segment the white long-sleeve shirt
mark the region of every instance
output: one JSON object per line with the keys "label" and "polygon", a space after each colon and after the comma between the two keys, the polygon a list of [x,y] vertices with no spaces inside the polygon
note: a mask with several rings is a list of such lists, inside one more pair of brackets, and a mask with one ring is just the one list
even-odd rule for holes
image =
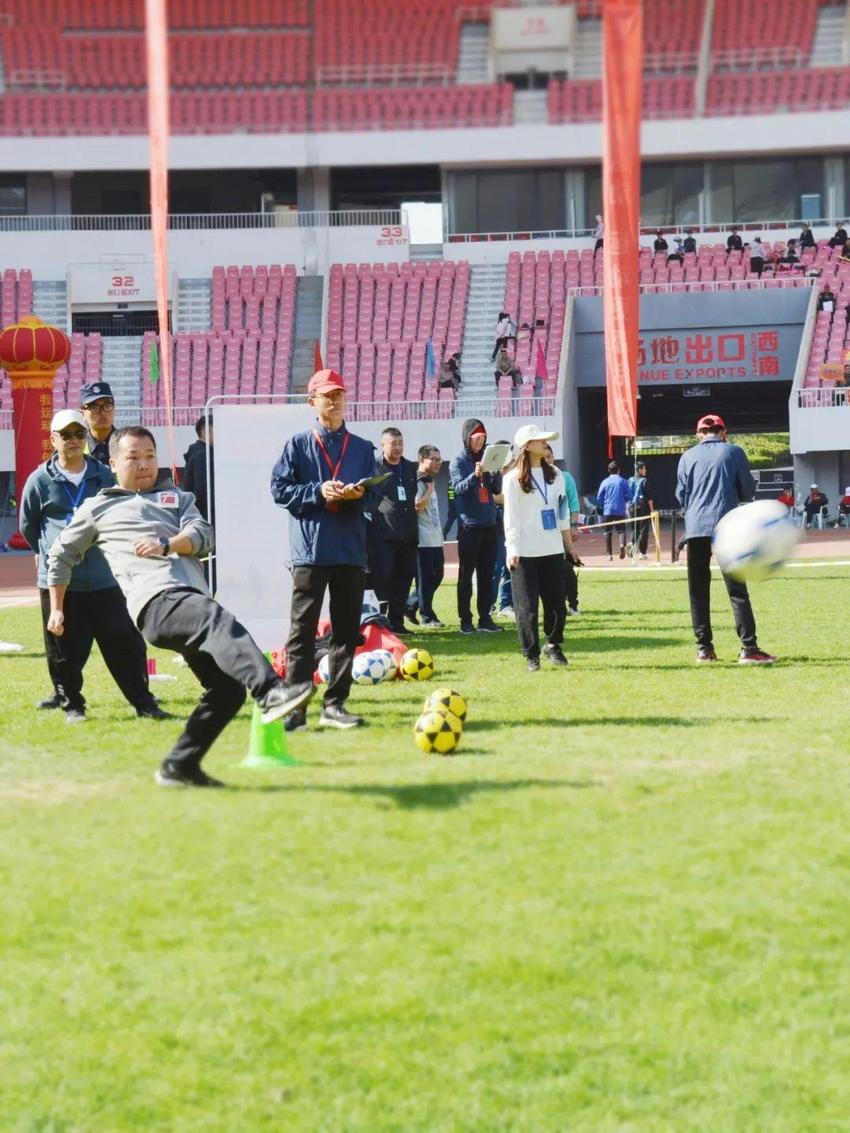
{"label": "white long-sleeve shirt", "polygon": [[[540,557],[564,553],[562,531],[569,528],[570,518],[563,477],[558,474],[552,484],[545,484],[542,468],[531,469],[533,476],[544,492],[546,498],[535,488],[529,493],[524,492],[519,484],[518,469],[514,468],[503,476],[504,522],[507,557]],[[544,530],[541,512],[547,508],[553,508],[557,525],[552,529]]]}

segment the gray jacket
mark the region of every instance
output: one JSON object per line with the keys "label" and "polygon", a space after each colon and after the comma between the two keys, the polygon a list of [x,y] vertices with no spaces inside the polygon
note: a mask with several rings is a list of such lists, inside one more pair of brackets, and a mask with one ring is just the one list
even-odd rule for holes
{"label": "gray jacket", "polygon": [[746,455],[741,447],[717,438],[711,437],[693,446],[681,456],[678,467],[676,496],[685,511],[685,538],[710,537],[720,519],[740,503],[753,498],[757,486],[750,472]]}
{"label": "gray jacket", "polygon": [[[125,596],[130,613],[136,623],[147,602],[168,589],[185,588],[208,594],[205,578],[196,556],[212,550],[214,543],[212,529],[199,513],[193,495],[175,488],[159,486],[148,492],[139,493],[117,487],[108,488],[84,503],[50,548],[48,559],[48,585],[68,585],[73,570],[93,545],[100,548]],[[134,554],[133,546],[137,540],[145,538],[169,538],[180,533],[191,535],[194,552],[191,556],[172,554],[166,557],[143,558]]]}

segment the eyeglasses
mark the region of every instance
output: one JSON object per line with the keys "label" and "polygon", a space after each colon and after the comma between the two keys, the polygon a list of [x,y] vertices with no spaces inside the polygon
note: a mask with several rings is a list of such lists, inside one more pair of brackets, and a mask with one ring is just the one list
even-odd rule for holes
{"label": "eyeglasses", "polygon": [[93,412],[108,412],[114,410],[114,401],[110,400],[111,401],[100,401],[87,404],[83,408]]}
{"label": "eyeglasses", "polygon": [[64,430],[60,430],[57,435],[64,441],[75,440],[84,440],[86,436],[85,431],[79,430],[74,430],[70,431]]}

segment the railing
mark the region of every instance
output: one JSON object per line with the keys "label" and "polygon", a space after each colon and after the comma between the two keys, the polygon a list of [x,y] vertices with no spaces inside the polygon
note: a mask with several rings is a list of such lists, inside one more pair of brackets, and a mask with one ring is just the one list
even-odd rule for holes
{"label": "railing", "polygon": [[[668,236],[691,234],[721,237],[723,243],[733,227],[739,230],[741,234],[769,232],[775,230],[800,230],[804,222],[815,228],[834,228],[847,221],[824,218],[804,220],[790,219],[764,220],[756,222],[742,222],[734,221],[707,223],[670,224],[666,223],[642,226],[639,230],[641,237],[654,238],[659,228]],[[444,241],[448,243],[474,243],[526,241],[544,239],[585,239],[593,237],[593,229],[589,227],[581,228],[564,227],[556,229],[471,233],[447,233]]]}
{"label": "railing", "polygon": [[692,73],[697,70],[698,62],[698,52],[658,52],[644,54],[643,69],[644,73],[669,75]]}
{"label": "railing", "polygon": [[[173,231],[189,231],[235,229],[260,229],[405,226],[407,222],[406,210],[393,209],[300,212],[296,210],[279,212],[188,214],[170,214],[168,227]],[[66,214],[47,215],[0,216],[0,232],[105,231],[148,231],[151,225],[149,214],[123,215]]]}
{"label": "railing", "polygon": [[[773,290],[785,287],[801,279],[810,287],[819,283],[819,277],[804,277],[791,275],[757,279],[704,281],[700,280],[683,280],[678,282],[658,283],[641,283],[638,290],[643,294],[666,293],[680,293],[684,290],[714,291],[729,290],[757,290],[762,289]],[[579,297],[598,296],[603,295],[603,287],[599,285],[587,285],[565,289],[567,294]]]}
{"label": "railing", "polygon": [[64,73],[56,70],[33,70],[18,70],[10,72],[6,77],[6,91],[12,93],[23,91],[64,91],[66,86],[66,78]]}
{"label": "railing", "polygon": [[848,391],[847,387],[837,388],[822,387],[815,389],[799,389],[798,394],[798,407],[803,408],[847,408],[849,403],[848,398]]}
{"label": "railing", "polygon": [[712,72],[746,72],[787,68],[797,68],[804,65],[804,57],[799,47],[791,45],[779,46],[726,49],[711,52],[710,60]]}
{"label": "railing", "polygon": [[345,86],[370,85],[406,85],[441,84],[445,85],[456,82],[454,74],[444,63],[408,62],[406,63],[379,63],[336,65],[329,65],[318,68],[317,75],[317,84],[321,86],[341,85]]}
{"label": "railing", "polygon": [[[354,122],[349,120],[336,122],[326,119],[319,123],[313,123],[312,130],[316,133],[343,133],[348,134],[360,132],[371,133],[377,132],[470,129],[499,129],[514,125],[512,108],[502,107],[490,114],[486,111],[465,113],[455,110],[450,111],[451,121],[435,121],[431,119],[415,118],[394,122],[381,121],[376,119]],[[488,120],[495,116],[496,120]]]}
{"label": "railing", "polygon": [[[185,426],[194,426],[199,417],[204,413],[204,406],[196,407],[179,406],[172,409],[172,424],[178,427]],[[141,424],[148,428],[159,427],[164,427],[168,424],[166,409],[162,407],[141,407]]]}

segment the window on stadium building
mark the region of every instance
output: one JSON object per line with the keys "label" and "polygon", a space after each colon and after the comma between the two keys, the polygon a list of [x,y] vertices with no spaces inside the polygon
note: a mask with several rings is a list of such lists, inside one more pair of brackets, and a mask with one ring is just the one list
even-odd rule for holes
{"label": "window on stadium building", "polygon": [[[823,204],[818,209],[810,199],[814,197],[824,200],[824,161],[820,158],[726,161],[711,162],[709,172],[711,187],[711,220],[717,222],[742,222],[768,220],[796,220],[817,213],[822,216]],[[803,197],[808,198],[809,204],[803,202]]]}
{"label": "window on stadium building", "polygon": [[640,215],[642,227],[696,224],[700,223],[700,196],[703,190],[704,174],[704,164],[700,162],[677,165],[643,165],[641,172],[641,196]]}
{"label": "window on stadium building", "polygon": [[25,215],[27,210],[27,199],[26,186],[23,178],[8,176],[0,178],[0,215],[8,216]]}
{"label": "window on stadium building", "polygon": [[566,226],[564,171],[555,169],[511,169],[461,172],[450,174],[450,230],[457,233],[542,231],[564,230]]}

